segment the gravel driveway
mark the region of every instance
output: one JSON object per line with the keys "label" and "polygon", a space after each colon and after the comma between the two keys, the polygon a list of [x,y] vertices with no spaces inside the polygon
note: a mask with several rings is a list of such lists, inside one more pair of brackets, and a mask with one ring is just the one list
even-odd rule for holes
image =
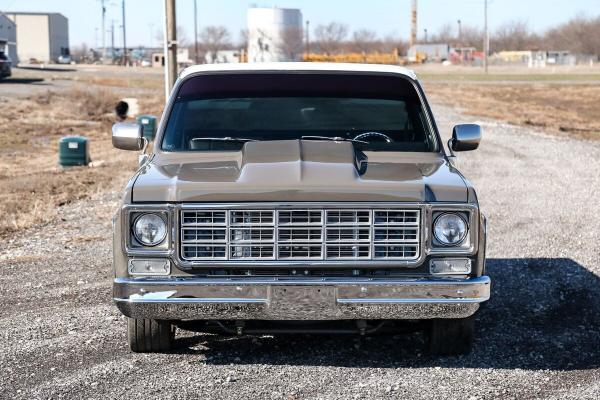
{"label": "gravel driveway", "polygon": [[[461,168],[476,185],[483,209],[489,217],[488,270],[493,280],[492,300],[478,316],[479,334],[472,355],[437,359],[424,353],[421,333],[376,337],[360,341],[351,337],[266,336],[259,338],[186,334],[178,336],[179,350],[169,355],[130,354],[126,345],[125,322],[111,302],[110,218],[119,198],[117,193],[101,194],[92,201],[68,206],[61,210],[62,222],[19,234],[0,244],[0,398],[231,398],[271,399],[486,398],[600,398],[600,213],[598,208],[600,144],[554,137],[535,131],[487,120],[479,122],[484,126],[484,141],[479,151],[460,155]],[[440,129],[449,134],[452,124],[475,120],[449,108],[435,107]]]}

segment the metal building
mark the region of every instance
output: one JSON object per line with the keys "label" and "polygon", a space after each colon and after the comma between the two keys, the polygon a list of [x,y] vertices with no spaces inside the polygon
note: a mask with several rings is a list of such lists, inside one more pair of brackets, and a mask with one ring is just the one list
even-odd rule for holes
{"label": "metal building", "polygon": [[16,24],[17,32],[16,36],[18,57],[20,62],[36,62],[47,63],[58,62],[59,56],[69,56],[69,46],[68,19],[60,13],[11,12],[6,12],[6,15]]}
{"label": "metal building", "polygon": [[12,60],[13,64],[16,64],[18,60],[17,58],[16,35],[16,24],[4,14],[0,12],[0,52],[4,53],[9,56]]}
{"label": "metal building", "polygon": [[407,55],[410,62],[441,62],[449,59],[451,51],[450,45],[445,43],[439,44],[416,44],[412,46],[408,49]]}
{"label": "metal building", "polygon": [[299,9],[273,8],[249,8],[247,13],[248,41],[248,62],[271,62],[296,61],[300,59],[303,49],[303,29],[302,14]]}

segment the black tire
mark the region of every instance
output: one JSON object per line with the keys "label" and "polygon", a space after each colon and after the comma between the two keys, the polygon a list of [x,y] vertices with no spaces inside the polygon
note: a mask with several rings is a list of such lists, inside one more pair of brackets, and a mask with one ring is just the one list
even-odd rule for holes
{"label": "black tire", "polygon": [[471,351],[474,337],[475,328],[474,317],[458,319],[435,319],[431,321],[428,334],[428,349],[431,354],[445,356],[467,354]]}
{"label": "black tire", "polygon": [[140,319],[128,318],[128,340],[131,351],[139,353],[164,352],[168,352],[172,349],[175,335],[175,326],[169,321],[165,321],[149,319]]}

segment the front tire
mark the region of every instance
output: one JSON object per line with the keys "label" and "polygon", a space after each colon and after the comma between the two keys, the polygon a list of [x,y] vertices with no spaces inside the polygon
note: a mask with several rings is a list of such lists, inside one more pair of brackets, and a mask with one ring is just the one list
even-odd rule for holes
{"label": "front tire", "polygon": [[458,319],[435,319],[431,321],[428,334],[428,349],[431,354],[445,356],[467,354],[471,351],[474,337],[475,328],[474,317]]}
{"label": "front tire", "polygon": [[149,319],[140,319],[128,318],[128,341],[131,351],[138,353],[167,352],[172,349],[175,335],[175,327],[170,321],[166,321]]}

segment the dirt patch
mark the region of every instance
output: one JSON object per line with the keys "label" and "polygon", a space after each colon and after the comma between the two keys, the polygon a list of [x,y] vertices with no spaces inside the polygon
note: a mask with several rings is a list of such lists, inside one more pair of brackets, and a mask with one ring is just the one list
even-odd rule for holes
{"label": "dirt patch", "polygon": [[431,100],[442,104],[461,107],[466,114],[503,120],[517,125],[542,127],[548,132],[588,139],[600,140],[600,122],[598,118],[600,99],[600,85],[592,84],[580,84],[576,85],[551,83],[493,83],[479,84],[475,82],[447,82],[425,81],[424,86]]}

